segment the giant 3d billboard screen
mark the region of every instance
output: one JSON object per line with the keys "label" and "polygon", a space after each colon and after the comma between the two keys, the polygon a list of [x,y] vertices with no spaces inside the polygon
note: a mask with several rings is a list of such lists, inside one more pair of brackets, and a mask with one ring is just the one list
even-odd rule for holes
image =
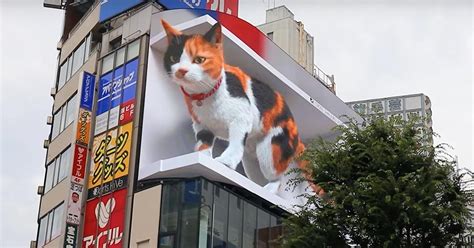
{"label": "giant 3d billboard screen", "polygon": [[[203,176],[244,187],[248,185],[256,185],[267,192],[285,198],[294,198],[294,194],[287,194],[284,187],[285,173],[290,166],[296,166],[293,159],[304,150],[304,143],[318,137],[329,137],[333,135],[332,127],[343,124],[339,117],[343,115],[354,116],[353,112],[339,99],[252,25],[234,16],[216,12],[199,10],[172,10],[156,13],[152,17],[152,27],[150,37],[141,143],[139,179]],[[192,164],[201,164],[208,160],[216,174],[202,167],[193,167]],[[233,180],[238,177],[234,170],[247,177],[251,181]],[[180,164],[184,167],[190,165],[188,169],[180,170]]]}

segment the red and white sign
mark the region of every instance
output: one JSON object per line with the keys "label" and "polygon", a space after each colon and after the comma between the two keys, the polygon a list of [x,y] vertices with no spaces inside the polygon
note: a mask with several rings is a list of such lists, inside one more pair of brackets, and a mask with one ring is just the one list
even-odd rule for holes
{"label": "red and white sign", "polygon": [[238,16],[238,0],[207,0],[206,7],[206,9],[217,11],[228,14],[236,16]]}
{"label": "red and white sign", "polygon": [[124,228],[127,191],[127,189],[122,189],[92,200],[88,202],[87,201],[85,215],[84,232],[82,244],[83,248],[101,247],[118,248],[123,246],[122,240]]}
{"label": "red and white sign", "polygon": [[119,125],[123,125],[133,120],[134,114],[135,103],[135,99],[131,99],[133,100],[130,100],[121,104],[119,120]]}
{"label": "red and white sign", "polygon": [[74,152],[73,163],[72,172],[72,176],[71,181],[82,185],[84,184],[85,172],[86,163],[87,157],[87,148],[81,146],[77,144],[75,146]]}

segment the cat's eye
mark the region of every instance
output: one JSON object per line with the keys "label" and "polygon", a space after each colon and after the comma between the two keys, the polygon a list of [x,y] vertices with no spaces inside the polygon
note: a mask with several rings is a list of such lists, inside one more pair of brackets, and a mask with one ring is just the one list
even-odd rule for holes
{"label": "cat's eye", "polygon": [[203,64],[201,63],[205,62],[206,58],[204,57],[198,56],[193,59],[193,63],[199,64]]}
{"label": "cat's eye", "polygon": [[172,55],[170,56],[170,60],[172,63],[176,63],[177,61],[176,57]]}

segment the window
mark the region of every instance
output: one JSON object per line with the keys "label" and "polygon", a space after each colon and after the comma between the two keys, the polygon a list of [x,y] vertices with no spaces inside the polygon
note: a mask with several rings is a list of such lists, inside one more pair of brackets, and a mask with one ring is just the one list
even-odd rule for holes
{"label": "window", "polygon": [[280,216],[272,213],[272,210],[254,205],[233,192],[222,186],[210,182],[204,179],[192,179],[178,182],[164,183],[163,188],[159,233],[159,248],[191,248],[195,247],[204,248],[252,248],[263,247],[268,248],[279,247],[276,241],[281,234]]}
{"label": "window", "polygon": [[69,99],[62,107],[60,107],[58,111],[54,114],[52,130],[51,139],[55,138],[74,121],[77,117],[78,105],[77,107],[76,96],[78,95],[75,95]]}
{"label": "window", "polygon": [[78,46],[76,50],[63,62],[59,69],[59,75],[57,85],[58,90],[62,88],[65,84],[71,77],[87,60],[89,56],[90,51],[91,35],[88,35]]}
{"label": "window", "polygon": [[62,203],[56,207],[46,214],[40,219],[40,224],[38,230],[38,238],[37,247],[42,247],[46,244],[60,235],[62,230],[64,220],[64,204]]}
{"label": "window", "polygon": [[79,47],[74,52],[73,61],[72,74],[76,73],[78,69],[82,66],[84,62],[85,50],[85,42],[82,42]]}
{"label": "window", "polygon": [[116,66],[119,66],[123,64],[125,59],[125,48],[127,47],[123,47],[117,51],[116,62]]}
{"label": "window", "polygon": [[140,43],[140,39],[138,39],[128,45],[127,56],[127,61],[128,61],[138,56],[139,55]]}
{"label": "window", "polygon": [[45,182],[45,193],[47,192],[68,176],[69,172],[70,172],[69,168],[71,167],[72,157],[72,150],[71,146],[70,146],[50,162],[48,166],[47,165],[47,170]]}
{"label": "window", "polygon": [[102,75],[105,72],[109,71],[113,69],[114,59],[114,54],[112,53],[103,59],[102,66]]}

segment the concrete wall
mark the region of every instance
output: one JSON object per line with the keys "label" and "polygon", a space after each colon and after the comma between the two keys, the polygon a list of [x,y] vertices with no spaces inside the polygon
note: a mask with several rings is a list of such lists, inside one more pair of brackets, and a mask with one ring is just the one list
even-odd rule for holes
{"label": "concrete wall", "polygon": [[156,186],[137,193],[134,196],[131,229],[130,243],[129,247],[138,248],[158,247],[158,235],[160,215],[161,197],[162,185]]}

